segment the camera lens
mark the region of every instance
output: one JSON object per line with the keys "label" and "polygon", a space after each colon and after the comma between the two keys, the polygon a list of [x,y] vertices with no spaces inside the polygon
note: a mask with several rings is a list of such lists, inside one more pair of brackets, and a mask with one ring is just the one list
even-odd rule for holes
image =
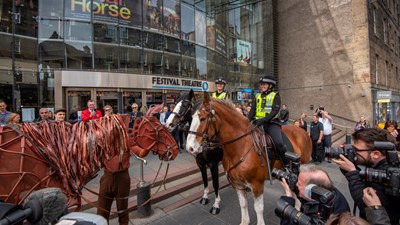
{"label": "camera lens", "polygon": [[299,211],[295,208],[286,202],[282,199],[277,200],[277,206],[275,209],[275,214],[281,218],[284,219],[289,220],[291,224],[305,225],[309,225],[313,224],[312,218],[308,216]]}
{"label": "camera lens", "polygon": [[359,167],[361,168],[360,173],[359,172],[360,177],[364,177],[365,180],[370,182],[381,183],[385,184],[388,181],[386,171],[384,170],[379,170],[371,168]]}
{"label": "camera lens", "polygon": [[343,150],[339,148],[335,148],[331,147],[332,148],[326,148],[325,151],[325,157],[331,158],[338,159],[340,158],[340,154],[344,154],[344,151]]}

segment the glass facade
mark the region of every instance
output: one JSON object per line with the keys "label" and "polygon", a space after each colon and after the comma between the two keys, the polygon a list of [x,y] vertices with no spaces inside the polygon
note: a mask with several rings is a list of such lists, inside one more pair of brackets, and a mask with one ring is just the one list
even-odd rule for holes
{"label": "glass facade", "polygon": [[[24,88],[29,88],[28,94],[32,100],[21,100],[20,105],[28,104],[37,107],[44,105],[54,106],[54,93],[53,70],[98,71],[138,74],[147,74],[174,77],[181,77],[210,81],[219,76],[226,77],[231,93],[240,88],[253,88],[263,74],[274,74],[272,1],[184,0],[15,0],[16,11],[18,15],[13,36],[11,13],[12,9],[12,0],[0,0],[0,67],[2,94],[10,107],[11,92],[5,91],[11,89],[12,81],[12,61],[22,77],[19,87],[21,99],[26,99]],[[11,58],[11,44],[15,38],[15,58]],[[156,98],[152,97],[153,102],[157,102]],[[32,90],[35,94],[30,96]]]}

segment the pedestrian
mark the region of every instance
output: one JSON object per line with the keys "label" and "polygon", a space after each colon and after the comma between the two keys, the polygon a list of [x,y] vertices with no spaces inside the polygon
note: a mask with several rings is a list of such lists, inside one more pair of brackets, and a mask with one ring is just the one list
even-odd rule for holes
{"label": "pedestrian", "polygon": [[49,108],[42,108],[39,110],[39,114],[40,116],[34,120],[34,122],[47,121],[51,120],[50,118],[51,115],[48,109]]}
{"label": "pedestrian", "polygon": [[54,116],[55,114],[55,121],[58,122],[64,122],[65,120],[66,110],[61,108],[62,109],[58,109],[56,110]]}
{"label": "pedestrian", "polygon": [[365,116],[360,116],[360,118],[359,122],[356,123],[354,131],[356,131],[366,128],[371,128],[369,123],[366,119]]}
{"label": "pedestrian", "polygon": [[312,142],[312,160],[315,164],[319,164],[321,163],[323,158],[322,153],[323,150],[322,145],[323,132],[324,128],[322,123],[320,121],[319,123],[318,114],[314,114],[312,118],[312,121],[310,125],[310,135]]}
{"label": "pedestrian", "polygon": [[134,124],[136,118],[139,117],[143,116],[143,113],[139,111],[139,107],[137,103],[133,103],[131,106],[132,110],[130,113],[128,112],[130,116],[129,128],[133,128]]}
{"label": "pedestrian", "polygon": [[[323,110],[321,110],[321,114],[322,116],[319,120],[323,125],[323,133],[322,146],[323,150],[330,149],[332,145],[332,139],[331,141],[332,131],[333,118],[329,115],[327,111]],[[327,162],[330,163],[330,158],[327,158]]]}
{"label": "pedestrian", "polygon": [[21,119],[20,114],[16,113],[11,113],[9,116],[7,121],[7,125],[21,125],[20,120]]}
{"label": "pedestrian", "polygon": [[306,120],[305,120],[307,116],[305,112],[304,111],[301,115],[299,121],[300,119],[300,127],[306,131],[307,133],[307,124]]}
{"label": "pedestrian", "polygon": [[166,123],[166,116],[168,112],[168,106],[164,106],[161,114],[160,115],[160,119],[161,125],[162,123],[165,127]]}
{"label": "pedestrian", "polygon": [[293,123],[294,126],[300,127],[301,122],[299,121],[301,120],[295,120]]}
{"label": "pedestrian", "polygon": [[109,105],[105,105],[107,106],[103,106],[105,107],[103,108],[105,113],[104,112],[104,117],[106,117],[110,116],[114,114],[113,112],[113,108]]}
{"label": "pedestrian", "polygon": [[279,118],[283,126],[284,125],[288,125],[289,115],[289,110],[288,112],[286,104],[282,104],[282,107],[279,114]]}
{"label": "pedestrian", "polygon": [[398,126],[397,122],[393,120],[390,120],[385,123],[384,128],[386,130],[390,133],[394,140],[396,147],[396,149],[399,149],[400,137],[398,130]]}
{"label": "pedestrian", "polygon": [[100,110],[95,109],[96,105],[94,100],[89,100],[87,103],[87,109],[83,110],[81,114],[82,121],[86,121],[90,120],[97,119],[101,118],[103,116]]}
{"label": "pedestrian", "polygon": [[6,125],[6,124],[11,113],[12,112],[7,111],[6,108],[7,106],[4,100],[0,99],[0,126]]}
{"label": "pedestrian", "polygon": [[69,123],[73,124],[77,122],[79,122],[79,118],[78,114],[81,109],[79,105],[74,105],[72,113],[69,115],[68,122],[71,122]]}

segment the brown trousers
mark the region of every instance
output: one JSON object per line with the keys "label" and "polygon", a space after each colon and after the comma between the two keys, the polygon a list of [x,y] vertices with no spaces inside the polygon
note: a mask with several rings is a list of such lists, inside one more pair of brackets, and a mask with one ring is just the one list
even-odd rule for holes
{"label": "brown trousers", "polygon": [[113,200],[116,199],[116,204],[118,212],[122,211],[124,212],[118,213],[120,225],[128,225],[129,221],[129,215],[127,210],[128,206],[128,198],[130,190],[130,178],[128,169],[124,171],[112,173],[105,171],[103,176],[101,177],[98,203],[99,207],[96,214],[103,216],[108,222],[109,219],[110,211]]}

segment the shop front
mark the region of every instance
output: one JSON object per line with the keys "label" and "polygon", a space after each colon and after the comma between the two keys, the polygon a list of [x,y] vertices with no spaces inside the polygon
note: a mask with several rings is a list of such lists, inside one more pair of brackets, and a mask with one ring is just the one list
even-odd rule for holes
{"label": "shop front", "polygon": [[377,124],[379,128],[384,128],[384,124],[389,120],[393,120],[397,122],[400,122],[400,93],[396,93],[391,91],[377,91],[376,94],[375,102],[374,107],[374,112],[375,124]]}
{"label": "shop front", "polygon": [[94,72],[68,71],[59,71],[55,73],[55,85],[58,86],[55,90],[56,108],[65,107],[68,113],[72,113],[76,108],[81,109],[85,109],[88,100],[92,99],[96,101],[97,106],[100,110],[106,105],[111,105],[115,112],[122,113],[126,112],[126,106],[136,103],[144,109],[149,108],[157,104],[175,104],[181,92],[186,92],[192,89],[198,93],[215,91],[215,84],[212,82],[183,78],[159,76],[114,73]]}

